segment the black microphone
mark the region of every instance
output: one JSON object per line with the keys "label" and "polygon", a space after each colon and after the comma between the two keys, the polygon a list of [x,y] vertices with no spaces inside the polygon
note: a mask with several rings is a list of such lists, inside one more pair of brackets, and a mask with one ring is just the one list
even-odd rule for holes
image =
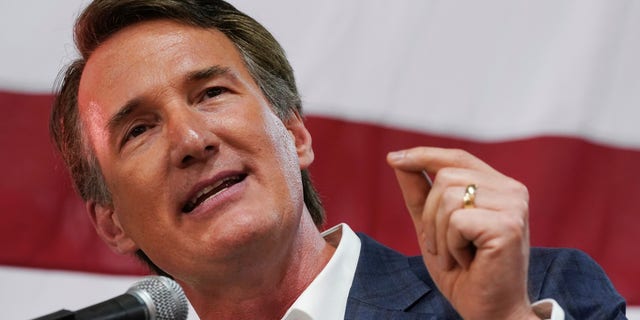
{"label": "black microphone", "polygon": [[137,282],[128,289],[126,293],[97,304],[75,311],[62,310],[34,319],[35,320],[186,320],[188,313],[188,304],[184,293],[179,285],[174,281],[166,277],[158,276],[149,276]]}

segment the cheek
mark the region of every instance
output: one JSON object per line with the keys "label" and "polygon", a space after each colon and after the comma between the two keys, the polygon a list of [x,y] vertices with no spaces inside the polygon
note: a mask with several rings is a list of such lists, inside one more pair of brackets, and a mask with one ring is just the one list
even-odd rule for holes
{"label": "cheek", "polygon": [[161,172],[154,161],[144,159],[133,165],[119,167],[116,174],[109,175],[112,177],[109,187],[112,191],[114,208],[121,213],[124,224],[129,225],[135,228],[149,220],[153,219],[150,213],[159,211],[160,205],[166,198],[162,186],[166,184]]}
{"label": "cheek", "polygon": [[117,173],[110,176],[114,177],[113,182],[111,185],[114,195],[119,195],[118,200],[125,202],[146,200],[146,197],[153,195],[154,193],[159,196],[157,188],[162,185],[162,174],[157,165],[152,160],[141,160],[139,165],[135,165],[123,166],[119,168]]}
{"label": "cheek", "polygon": [[274,160],[277,162],[277,166],[285,169],[290,172],[292,168],[299,172],[298,160],[294,140],[280,119],[266,106],[256,106],[258,107],[244,109],[241,114],[236,113],[220,121],[226,127],[224,136],[233,138],[226,141],[238,150],[250,151],[253,157],[257,157],[270,163]]}
{"label": "cheek", "polygon": [[273,143],[275,147],[275,154],[277,155],[277,159],[282,167],[286,169],[286,172],[293,171],[293,172],[298,171],[299,165],[295,145],[289,133],[286,129],[282,128],[281,130],[279,129],[274,130],[271,135]]}
{"label": "cheek", "polygon": [[266,136],[269,141],[269,145],[273,146],[273,156],[277,166],[280,168],[285,180],[287,181],[290,191],[295,194],[297,189],[301,190],[299,161],[294,140],[289,131],[285,128],[280,119],[276,116],[269,112],[265,126]]}

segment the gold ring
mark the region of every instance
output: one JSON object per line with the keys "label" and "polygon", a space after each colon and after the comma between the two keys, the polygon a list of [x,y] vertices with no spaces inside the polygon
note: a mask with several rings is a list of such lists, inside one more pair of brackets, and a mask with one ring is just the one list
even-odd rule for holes
{"label": "gold ring", "polygon": [[463,197],[463,207],[464,209],[475,208],[475,198],[477,189],[477,185],[473,184],[469,184],[466,188],[465,193]]}

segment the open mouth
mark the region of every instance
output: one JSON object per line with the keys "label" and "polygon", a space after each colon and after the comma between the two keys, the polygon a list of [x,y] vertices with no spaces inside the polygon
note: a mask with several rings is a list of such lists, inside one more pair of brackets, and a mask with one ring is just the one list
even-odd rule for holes
{"label": "open mouth", "polygon": [[193,197],[183,206],[182,211],[184,213],[190,213],[197,207],[206,200],[216,195],[234,185],[242,181],[246,178],[247,174],[240,174],[226,177],[218,181],[212,185],[208,186],[204,188]]}

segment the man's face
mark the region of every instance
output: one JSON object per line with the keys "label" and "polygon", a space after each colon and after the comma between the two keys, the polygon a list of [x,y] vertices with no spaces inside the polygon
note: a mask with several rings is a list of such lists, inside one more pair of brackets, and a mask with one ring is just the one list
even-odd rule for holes
{"label": "man's face", "polygon": [[113,205],[87,204],[100,235],[117,251],[129,253],[141,248],[160,268],[179,278],[209,273],[211,267],[232,268],[246,257],[277,256],[293,241],[304,208],[299,169],[308,167],[313,159],[309,134],[297,115],[283,122],[275,116],[266,100],[246,69],[235,46],[219,31],[190,27],[167,21],[153,21],[131,26],[117,33],[96,49],[88,61],[81,80],[79,95],[79,111],[86,138],[94,149],[113,199]]}

